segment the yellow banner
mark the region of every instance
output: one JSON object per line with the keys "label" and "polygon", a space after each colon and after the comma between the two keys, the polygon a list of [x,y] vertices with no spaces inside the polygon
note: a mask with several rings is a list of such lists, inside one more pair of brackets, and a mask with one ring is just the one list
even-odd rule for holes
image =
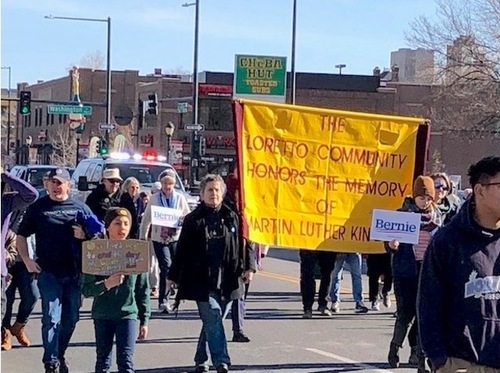
{"label": "yellow banner", "polygon": [[318,249],[345,252],[375,253],[384,251],[381,242],[370,242],[369,237],[372,209],[394,210],[400,207],[405,196],[411,194],[416,158],[417,132],[424,119],[388,116],[275,104],[243,100],[242,123],[237,123],[239,160],[242,177],[243,212],[248,226],[248,238],[254,242],[291,248]]}

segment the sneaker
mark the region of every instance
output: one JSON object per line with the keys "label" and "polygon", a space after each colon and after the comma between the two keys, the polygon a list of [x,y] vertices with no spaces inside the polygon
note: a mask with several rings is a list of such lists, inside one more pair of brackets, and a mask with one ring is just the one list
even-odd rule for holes
{"label": "sneaker", "polygon": [[390,308],[392,304],[390,298],[389,294],[384,294],[383,297],[383,304],[386,308]]}
{"label": "sneaker", "polygon": [[336,301],[332,303],[331,310],[334,313],[339,313],[340,311],[340,302],[338,301]]}
{"label": "sneaker", "polygon": [[60,361],[59,368],[59,373],[69,373],[69,366],[67,360],[64,358],[60,358],[59,361]]}
{"label": "sneaker", "polygon": [[50,364],[46,364],[44,365],[45,369],[45,373],[59,373],[59,369],[57,365],[52,363]]}
{"label": "sneaker", "polygon": [[311,319],[312,317],[312,310],[305,310],[302,317],[304,319]]}
{"label": "sneaker", "polygon": [[235,332],[233,335],[232,342],[246,343],[251,341],[250,340],[249,337],[245,335],[242,331],[238,332]]}
{"label": "sneaker", "polygon": [[193,371],[193,373],[205,373],[209,372],[209,366],[204,364],[199,364]]}
{"label": "sneaker", "polygon": [[378,301],[378,300],[372,302],[371,310],[374,311],[380,311],[380,305]]}
{"label": "sneaker", "polygon": [[363,302],[357,302],[355,308],[355,313],[366,313],[368,312],[368,308],[365,306]]}
{"label": "sneaker", "polygon": [[219,373],[228,373],[229,371],[228,365],[223,363],[223,364],[218,367],[217,366],[216,372]]}
{"label": "sneaker", "polygon": [[163,303],[159,305],[159,308],[158,308],[161,313],[165,313],[167,314],[171,312],[172,312],[172,306],[168,303]]}
{"label": "sneaker", "polygon": [[331,317],[332,315],[331,311],[326,307],[319,307],[318,310],[319,311],[321,316]]}

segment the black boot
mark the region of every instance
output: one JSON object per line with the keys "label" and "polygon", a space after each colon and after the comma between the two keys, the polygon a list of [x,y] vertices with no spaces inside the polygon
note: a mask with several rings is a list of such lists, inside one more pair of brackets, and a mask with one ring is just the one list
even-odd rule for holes
{"label": "black boot", "polygon": [[399,346],[391,342],[388,357],[388,362],[391,368],[398,368],[400,359],[399,358]]}
{"label": "black boot", "polygon": [[415,367],[416,367],[419,365],[419,361],[418,350],[417,346],[411,346],[411,352],[408,363],[412,366]]}

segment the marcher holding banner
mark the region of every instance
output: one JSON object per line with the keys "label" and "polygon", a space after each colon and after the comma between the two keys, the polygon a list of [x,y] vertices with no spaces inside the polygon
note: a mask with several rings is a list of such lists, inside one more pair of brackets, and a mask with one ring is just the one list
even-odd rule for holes
{"label": "marcher holding banner", "polygon": [[[102,276],[83,274],[82,294],[87,297],[94,297],[92,308],[92,316],[94,323],[96,342],[96,359],[95,372],[110,372],[113,341],[116,336],[117,364],[119,373],[134,373],[133,357],[136,339],[142,340],[147,337],[148,329],[147,325],[150,314],[150,307],[148,273],[133,274],[125,275],[119,271],[107,276]],[[108,240],[126,240],[132,227],[132,217],[128,209],[115,207],[109,209],[105,216],[104,221]]]}
{"label": "marcher holding banner", "polygon": [[441,216],[433,203],[435,195],[434,181],[428,176],[418,176],[415,181],[412,196],[405,199],[402,207],[399,211],[421,214],[421,218],[419,240],[417,244],[401,243],[395,240],[386,243],[387,250],[393,254],[393,272],[394,288],[397,305],[397,316],[388,356],[388,361],[391,367],[395,368],[399,366],[399,351],[408,335],[411,352],[409,363],[413,365],[418,365],[418,372],[425,372],[423,357],[418,339],[418,325],[416,319],[416,308],[418,281],[421,264],[432,234],[441,226]]}
{"label": "marcher holding banner", "polygon": [[185,197],[174,189],[176,178],[175,171],[168,169],[160,173],[161,191],[152,195],[143,216],[140,228],[140,239],[146,240],[151,224],[151,238],[160,269],[159,280],[159,286],[158,307],[159,311],[167,313],[171,311],[171,307],[169,301],[170,289],[167,290],[166,283],[168,275],[179,237],[182,223],[182,218],[189,213],[189,206]]}

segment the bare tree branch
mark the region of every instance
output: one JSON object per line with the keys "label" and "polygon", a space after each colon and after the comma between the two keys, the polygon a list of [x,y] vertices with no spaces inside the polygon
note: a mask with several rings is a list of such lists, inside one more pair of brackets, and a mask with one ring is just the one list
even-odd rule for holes
{"label": "bare tree branch", "polygon": [[76,139],[74,135],[74,131],[70,130],[69,126],[61,126],[54,131],[49,134],[49,139],[52,144],[53,149],[53,153],[51,157],[52,163],[56,165],[63,166],[75,167],[76,155]]}
{"label": "bare tree branch", "polygon": [[435,80],[437,84],[428,103],[432,108],[432,122],[438,130],[472,137],[497,135],[500,130],[500,0],[436,0],[436,12],[435,17],[420,16],[411,23],[406,38],[412,46],[433,50],[435,57]]}
{"label": "bare tree branch", "polygon": [[94,70],[100,70],[104,69],[105,65],[105,60],[104,56],[102,52],[98,50],[86,53],[81,59],[80,57],[79,63],[73,63],[66,69],[71,72],[75,66],[82,68],[88,68]]}

